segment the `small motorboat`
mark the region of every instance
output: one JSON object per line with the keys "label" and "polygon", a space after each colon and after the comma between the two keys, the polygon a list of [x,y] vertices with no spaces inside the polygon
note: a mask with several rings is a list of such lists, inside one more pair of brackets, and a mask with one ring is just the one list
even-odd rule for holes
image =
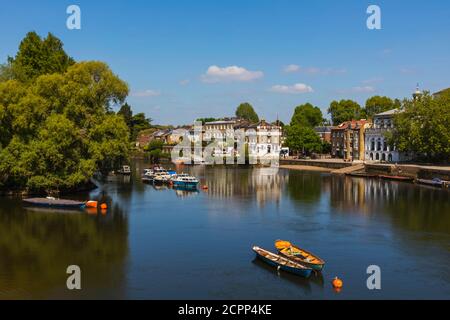
{"label": "small motorboat", "polygon": [[176,177],[171,180],[175,188],[195,189],[199,188],[198,187],[199,181],[196,177],[190,176],[187,174],[183,173],[176,176]]}
{"label": "small motorboat", "polygon": [[257,246],[253,246],[253,250],[256,254],[257,258],[258,258],[270,265],[277,267],[277,269],[285,271],[307,278],[310,276],[313,270],[301,264],[295,262],[282,256],[273,253],[261,248]]}
{"label": "small motorboat", "polygon": [[126,165],[122,166],[122,168],[118,170],[118,173],[124,175],[131,175],[131,170],[130,166]]}
{"label": "small motorboat", "polygon": [[27,204],[27,205],[43,207],[59,208],[76,209],[81,209],[85,207],[86,206],[86,202],[75,201],[73,200],[57,199],[52,197],[48,197],[46,198],[33,198],[23,199],[23,202]]}
{"label": "small motorboat", "polygon": [[412,177],[402,176],[384,175],[379,175],[379,178],[389,180],[402,181],[407,182],[411,182],[415,179]]}
{"label": "small motorboat", "polygon": [[171,180],[171,176],[167,171],[163,170],[159,171],[155,171],[153,177],[153,182],[156,183],[166,183],[170,181]]}
{"label": "small motorboat", "polygon": [[275,242],[275,246],[279,252],[279,254],[291,260],[317,271],[321,271],[325,265],[325,261],[320,258],[316,255],[313,254],[292,244],[288,241],[278,240]]}
{"label": "small motorboat", "polygon": [[439,178],[435,178],[431,180],[423,179],[417,179],[416,182],[420,184],[428,185],[438,187],[445,187],[448,182],[440,179]]}

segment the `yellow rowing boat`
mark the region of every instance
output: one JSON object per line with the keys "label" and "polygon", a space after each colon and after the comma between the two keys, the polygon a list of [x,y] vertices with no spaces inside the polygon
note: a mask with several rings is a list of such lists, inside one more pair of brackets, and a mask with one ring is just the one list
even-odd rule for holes
{"label": "yellow rowing boat", "polygon": [[316,255],[309,252],[294,245],[288,241],[280,240],[275,241],[275,246],[280,254],[281,255],[286,257],[290,259],[295,262],[299,263],[305,266],[313,269],[317,271],[321,271],[325,265],[325,261]]}

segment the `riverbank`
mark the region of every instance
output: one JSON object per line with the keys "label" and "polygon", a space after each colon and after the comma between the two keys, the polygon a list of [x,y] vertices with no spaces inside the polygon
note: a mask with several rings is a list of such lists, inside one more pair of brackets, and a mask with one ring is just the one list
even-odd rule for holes
{"label": "riverbank", "polygon": [[333,170],[329,168],[318,167],[316,166],[298,165],[280,165],[279,168],[281,169],[285,169],[303,171],[324,172],[330,172]]}
{"label": "riverbank", "polygon": [[393,175],[407,177],[417,179],[428,179],[439,178],[443,180],[450,181],[450,166],[425,165],[417,164],[398,164],[367,162],[358,161],[352,162],[345,162],[340,159],[326,159],[314,160],[292,159],[280,159],[280,168],[315,171],[321,170],[344,174],[348,171],[355,171],[351,169],[353,168],[358,171],[370,174],[385,175]]}

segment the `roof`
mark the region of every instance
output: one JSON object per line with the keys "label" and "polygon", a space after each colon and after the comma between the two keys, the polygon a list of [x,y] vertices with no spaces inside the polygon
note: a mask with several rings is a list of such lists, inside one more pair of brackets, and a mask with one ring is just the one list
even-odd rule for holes
{"label": "roof", "polygon": [[313,129],[317,132],[331,132],[331,131],[333,127],[331,126],[318,126]]}
{"label": "roof", "polygon": [[331,128],[331,130],[337,130],[354,129],[358,129],[365,125],[366,124],[370,123],[369,121],[365,119],[360,119],[362,120],[353,120],[344,122],[337,126]]}
{"label": "roof", "polygon": [[237,122],[233,120],[228,121],[224,120],[222,120],[220,121],[206,122],[205,125],[211,125],[228,124],[234,124]]}
{"label": "roof", "polygon": [[450,88],[446,88],[448,89],[444,89],[437,92],[432,95],[434,96],[438,96],[442,94],[447,92],[450,93]]}
{"label": "roof", "polygon": [[382,113],[376,114],[375,117],[379,117],[388,116],[394,115],[398,113],[403,112],[403,110],[396,108],[398,109],[393,109]]}

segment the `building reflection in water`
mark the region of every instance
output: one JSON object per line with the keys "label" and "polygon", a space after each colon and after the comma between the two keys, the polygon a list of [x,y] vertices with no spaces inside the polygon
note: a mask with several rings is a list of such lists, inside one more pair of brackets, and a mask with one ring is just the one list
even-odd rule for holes
{"label": "building reflection in water", "polygon": [[368,179],[332,176],[331,179],[330,207],[336,211],[346,213],[350,212],[369,215],[384,214],[390,216],[392,222],[395,226],[412,230],[423,231],[450,232],[450,193],[446,190],[439,189],[431,187],[415,185],[411,183],[395,182],[379,179]]}
{"label": "building reflection in water", "polygon": [[224,199],[235,197],[242,199],[249,199],[249,201],[255,201],[259,206],[263,206],[267,203],[274,203],[278,205],[281,198],[283,185],[288,182],[288,175],[279,174],[278,168],[255,168],[250,170],[247,168],[230,168],[222,167],[210,168],[194,168],[192,173],[202,177],[200,182],[208,186],[208,194],[211,198]]}

